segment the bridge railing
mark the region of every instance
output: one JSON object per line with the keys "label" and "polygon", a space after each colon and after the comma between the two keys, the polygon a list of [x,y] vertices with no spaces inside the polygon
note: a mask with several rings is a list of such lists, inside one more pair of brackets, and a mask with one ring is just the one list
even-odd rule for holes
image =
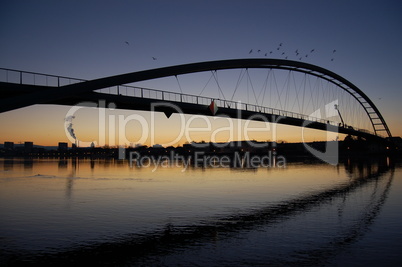
{"label": "bridge railing", "polygon": [[218,107],[223,107],[259,113],[269,114],[305,120],[336,126],[340,126],[338,122],[328,120],[305,115],[303,114],[266,107],[257,105],[215,98],[173,92],[169,92],[156,89],[145,88],[126,85],[121,85],[108,88],[96,90],[101,93],[120,95],[153,99],[165,101],[180,102],[203,105],[209,106],[213,100]]}
{"label": "bridge railing", "polygon": [[72,84],[80,82],[87,81],[86,80],[67,77],[52,75],[37,73],[33,72],[21,71],[3,68],[0,68],[0,81],[4,82],[20,84],[30,85],[58,87]]}

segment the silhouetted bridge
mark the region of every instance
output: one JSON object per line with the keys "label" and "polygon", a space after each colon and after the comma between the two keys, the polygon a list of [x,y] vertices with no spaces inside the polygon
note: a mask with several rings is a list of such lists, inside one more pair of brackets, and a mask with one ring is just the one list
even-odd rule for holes
{"label": "silhouetted bridge", "polygon": [[[0,113],[36,104],[83,105],[87,102],[104,103],[114,103],[118,109],[154,111],[164,112],[168,118],[173,113],[196,114],[210,116],[225,116],[233,118],[248,119],[271,122],[354,135],[368,139],[382,139],[386,137],[392,137],[390,131],[381,113],[371,100],[356,86],[344,78],[326,69],[307,63],[287,60],[271,59],[234,59],[187,64],[129,73],[87,81],[73,78],[29,72],[0,68],[0,87]],[[233,97],[238,87],[236,86],[231,100],[221,97],[212,97],[153,89],[134,86],[128,84],[166,77],[176,77],[180,75],[204,72],[210,72],[217,83],[219,93],[224,95],[215,75],[218,70],[231,70],[234,69],[246,70],[239,75],[239,83],[241,75],[245,76],[249,69],[285,70],[290,77],[283,87],[288,89],[280,89],[276,86],[278,101],[281,101],[280,97],[286,94],[279,90],[287,90],[285,102],[290,102],[289,97],[290,80],[295,79],[294,73],[300,73],[304,80],[304,87],[297,85],[293,86],[295,93],[293,106],[306,106],[304,99],[310,90],[311,103],[316,103],[314,98],[321,98],[320,93],[326,89],[320,87],[316,93],[310,89],[306,89],[307,77],[314,77],[327,83],[346,93],[354,103],[349,106],[359,105],[371,125],[371,129],[362,129],[350,123],[344,123],[341,115],[342,122],[321,118],[311,115],[302,114],[303,108],[298,112],[270,107],[260,104],[254,89],[255,104],[234,101]],[[327,98],[339,96],[330,89]],[[217,106],[217,110],[211,109],[211,103]],[[247,80],[247,89],[253,84]],[[265,82],[268,83],[269,71]],[[301,101],[303,90],[303,104]]]}

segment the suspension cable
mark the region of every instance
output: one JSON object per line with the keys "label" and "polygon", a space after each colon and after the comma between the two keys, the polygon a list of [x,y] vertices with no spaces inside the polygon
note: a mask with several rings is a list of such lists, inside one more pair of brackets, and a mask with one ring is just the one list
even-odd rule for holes
{"label": "suspension cable", "polygon": [[204,91],[208,85],[213,76],[213,72],[211,70],[211,75],[205,86],[204,86],[202,90],[199,94],[200,97],[201,95]]}
{"label": "suspension cable", "polygon": [[261,106],[263,106],[265,95],[267,89],[268,81],[269,76],[271,69],[269,69],[265,80],[263,86],[264,89],[262,98],[261,102]]}
{"label": "suspension cable", "polygon": [[255,93],[254,87],[252,83],[252,81],[250,75],[248,71],[248,69],[246,69],[248,78],[249,82],[250,80],[250,85],[253,92],[254,97],[256,102],[256,105],[258,105],[258,101]]}
{"label": "suspension cable", "polygon": [[215,69],[215,74],[213,72],[213,76],[217,84],[219,90],[222,95],[224,100],[226,100],[225,96],[219,84],[217,77],[215,75],[217,75],[217,71]]}
{"label": "suspension cable", "polygon": [[175,76],[179,87],[181,93],[183,94],[182,87],[181,86],[178,78],[176,74]]}
{"label": "suspension cable", "polygon": [[234,96],[239,86],[241,81],[243,78],[245,74],[245,71],[243,74],[243,70],[242,68],[238,78],[235,89],[231,98],[230,101],[233,101]]}

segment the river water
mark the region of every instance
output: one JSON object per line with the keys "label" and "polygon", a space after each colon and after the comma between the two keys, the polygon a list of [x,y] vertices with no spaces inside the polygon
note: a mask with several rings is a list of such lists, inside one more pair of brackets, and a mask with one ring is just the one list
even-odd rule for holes
{"label": "river water", "polygon": [[175,165],[165,165],[158,168],[131,166],[127,161],[76,159],[0,159],[0,266],[17,265],[69,265],[89,262],[96,265],[131,266],[274,266],[293,265],[324,266],[362,266],[373,265],[402,266],[400,252],[402,248],[402,165],[389,157],[362,161],[347,160],[337,166],[318,163],[288,163],[282,168],[235,169],[231,168],[186,168]]}

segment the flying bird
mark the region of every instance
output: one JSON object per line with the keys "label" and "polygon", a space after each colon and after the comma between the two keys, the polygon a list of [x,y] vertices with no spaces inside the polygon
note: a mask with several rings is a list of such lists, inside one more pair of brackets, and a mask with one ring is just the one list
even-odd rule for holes
{"label": "flying bird", "polygon": [[157,60],[157,58],[153,57],[152,58],[153,60]]}
{"label": "flying bird", "polygon": [[310,53],[314,52],[315,50],[316,49],[312,49]]}
{"label": "flying bird", "polygon": [[265,58],[267,55],[267,53],[265,53]]}
{"label": "flying bird", "polygon": [[129,45],[129,42],[127,41],[124,42],[128,45]]}
{"label": "flying bird", "polygon": [[331,61],[334,61],[334,58],[331,58]]}
{"label": "flying bird", "polygon": [[286,52],[282,52],[282,55],[286,54],[284,53]]}
{"label": "flying bird", "polygon": [[252,48],[249,52],[250,55],[253,51],[253,50]]}
{"label": "flying bird", "polygon": [[333,50],[333,53],[337,52],[335,51],[337,50]]}
{"label": "flying bird", "polygon": [[262,51],[260,49],[256,52],[260,53]]}
{"label": "flying bird", "polygon": [[280,43],[279,46],[282,46],[282,43]]}

